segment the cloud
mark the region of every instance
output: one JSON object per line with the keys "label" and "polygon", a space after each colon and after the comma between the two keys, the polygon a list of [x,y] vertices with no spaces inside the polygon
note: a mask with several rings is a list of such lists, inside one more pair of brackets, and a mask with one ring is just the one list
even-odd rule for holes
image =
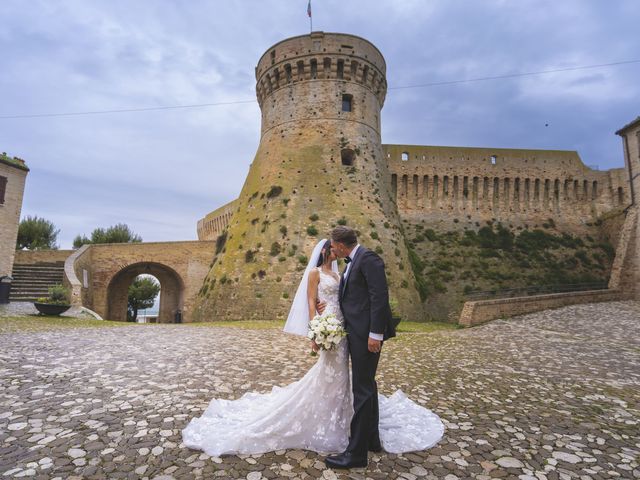
{"label": "cloud", "polygon": [[[79,0],[35,1],[5,0],[0,7],[0,49],[3,53],[3,67],[0,71],[1,115],[123,109],[255,99],[253,68],[261,54],[281,39],[309,32],[305,0],[250,0],[223,2],[177,2],[170,0],[90,2]],[[23,214],[49,216],[62,229],[63,247],[69,247],[74,235],[119,222],[126,222],[146,240],[195,239],[195,221],[238,195],[259,142],[260,112],[256,103],[214,107],[72,117],[0,120],[0,150],[25,158],[32,169],[28,179]],[[640,41],[636,33],[640,4],[633,0],[604,3],[597,0],[536,1],[404,1],[328,0],[313,2],[314,29],[352,33],[370,39],[386,56],[390,87],[637,59]],[[637,116],[639,64],[608,68],[434,87],[389,91],[382,117],[383,143],[570,149],[578,148],[585,162],[605,168],[622,165],[622,152],[613,131]]]}

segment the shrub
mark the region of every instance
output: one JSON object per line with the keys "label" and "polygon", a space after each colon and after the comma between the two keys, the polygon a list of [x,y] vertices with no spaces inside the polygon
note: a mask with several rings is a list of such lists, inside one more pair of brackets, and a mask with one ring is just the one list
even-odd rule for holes
{"label": "shrub", "polygon": [[375,240],[379,240],[379,234],[378,236],[377,232],[374,231],[370,233],[370,237]]}
{"label": "shrub", "polygon": [[255,262],[255,253],[257,253],[253,250],[250,249],[245,252],[245,261],[246,263],[250,263]]}
{"label": "shrub", "polygon": [[224,285],[225,284],[226,284],[229,280],[226,274],[224,274],[220,279],[220,283]]}
{"label": "shrub", "polygon": [[615,250],[613,246],[609,243],[602,243],[597,245],[598,247],[602,249],[610,260],[613,260],[615,256]]}
{"label": "shrub", "polygon": [[284,238],[287,234],[288,230],[286,226],[285,225],[281,225],[279,229],[280,232],[283,236]]}
{"label": "shrub", "polygon": [[279,196],[282,192],[282,187],[278,186],[272,186],[270,190],[267,192],[266,197],[270,199]]}
{"label": "shrub", "polygon": [[575,252],[574,256],[580,260],[583,265],[587,266],[591,264],[591,262],[587,254],[584,250],[579,250]]}
{"label": "shrub", "polygon": [[285,291],[282,295],[282,298],[287,299],[289,298],[289,294],[286,292]]}
{"label": "shrub", "polygon": [[318,220],[319,218],[319,216],[315,213],[313,214],[309,217],[310,221],[314,222]]}
{"label": "shrub", "polygon": [[306,230],[308,235],[313,236],[317,236],[318,232],[317,228],[313,225],[309,225]]}
{"label": "shrub", "polygon": [[279,262],[284,262],[286,259],[286,257],[284,256],[279,256],[278,259]]}
{"label": "shrub", "polygon": [[271,256],[278,256],[281,252],[281,247],[279,243],[277,242],[273,242],[271,246],[270,253]]}
{"label": "shrub", "polygon": [[437,236],[436,232],[432,229],[431,230],[430,228],[425,230],[424,234],[427,239],[432,242],[436,241],[438,237]]}
{"label": "shrub", "polygon": [[342,217],[343,218],[338,219],[337,223],[342,226],[347,225],[347,221],[346,218]]}
{"label": "shrub", "polygon": [[380,255],[383,254],[383,250],[381,246],[377,246],[375,249],[375,253]]}
{"label": "shrub", "polygon": [[224,231],[222,234],[217,237],[216,242],[216,255],[222,252],[226,243],[227,237],[227,231]]}
{"label": "shrub", "polygon": [[306,265],[308,262],[308,257],[305,255],[299,255],[298,258],[298,262],[301,264]]}
{"label": "shrub", "polygon": [[70,290],[59,283],[48,288],[48,297],[37,298],[37,302],[50,304],[57,305],[69,305],[70,301]]}

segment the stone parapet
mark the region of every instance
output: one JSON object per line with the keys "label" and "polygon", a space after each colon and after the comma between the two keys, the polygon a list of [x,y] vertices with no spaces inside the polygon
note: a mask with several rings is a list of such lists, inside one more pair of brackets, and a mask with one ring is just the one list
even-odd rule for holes
{"label": "stone parapet", "polygon": [[458,323],[465,326],[475,326],[493,320],[549,309],[557,308],[569,305],[584,303],[594,303],[630,299],[629,294],[617,289],[609,289],[605,290],[596,290],[577,292],[562,293],[510,298],[474,301],[466,302],[461,313]]}
{"label": "stone parapet", "polygon": [[76,252],[76,250],[38,250],[34,251],[26,250],[16,250],[15,255],[14,263],[24,265],[31,265],[41,263],[52,263],[65,262],[69,256]]}

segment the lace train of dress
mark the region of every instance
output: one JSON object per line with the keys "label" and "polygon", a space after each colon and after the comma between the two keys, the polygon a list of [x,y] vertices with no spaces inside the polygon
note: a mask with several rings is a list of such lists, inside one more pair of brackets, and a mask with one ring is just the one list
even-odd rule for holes
{"label": "lace train of dress", "polygon": [[[351,419],[353,413],[347,342],[344,338],[336,350],[321,352],[315,365],[299,380],[284,387],[275,387],[268,393],[247,393],[237,400],[213,399],[200,418],[195,418],[182,430],[183,442],[188,447],[201,450],[212,456],[227,454],[254,454],[283,449],[302,449],[325,453],[341,452],[347,447]],[[411,401],[400,390],[389,397],[379,395],[380,437],[383,448],[390,453],[424,450],[436,444],[443,437],[444,427],[437,415]],[[327,303],[325,313],[333,312],[342,320],[337,300],[339,282],[331,275],[321,272],[318,297]]]}

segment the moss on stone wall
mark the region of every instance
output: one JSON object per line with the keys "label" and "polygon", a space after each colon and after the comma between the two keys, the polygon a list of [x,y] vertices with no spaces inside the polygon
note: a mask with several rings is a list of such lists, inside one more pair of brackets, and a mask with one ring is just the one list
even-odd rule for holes
{"label": "moss on stone wall", "polygon": [[484,225],[478,225],[476,229],[436,231],[424,223],[411,223],[405,220],[404,225],[414,270],[426,290],[426,313],[432,320],[456,320],[462,307],[466,294],[476,291],[487,291],[526,287],[607,282],[615,252],[611,244],[599,239],[598,230],[594,229],[593,234],[580,237],[559,231],[552,222],[546,223],[545,227],[536,229],[514,228],[497,223],[488,222]]}

